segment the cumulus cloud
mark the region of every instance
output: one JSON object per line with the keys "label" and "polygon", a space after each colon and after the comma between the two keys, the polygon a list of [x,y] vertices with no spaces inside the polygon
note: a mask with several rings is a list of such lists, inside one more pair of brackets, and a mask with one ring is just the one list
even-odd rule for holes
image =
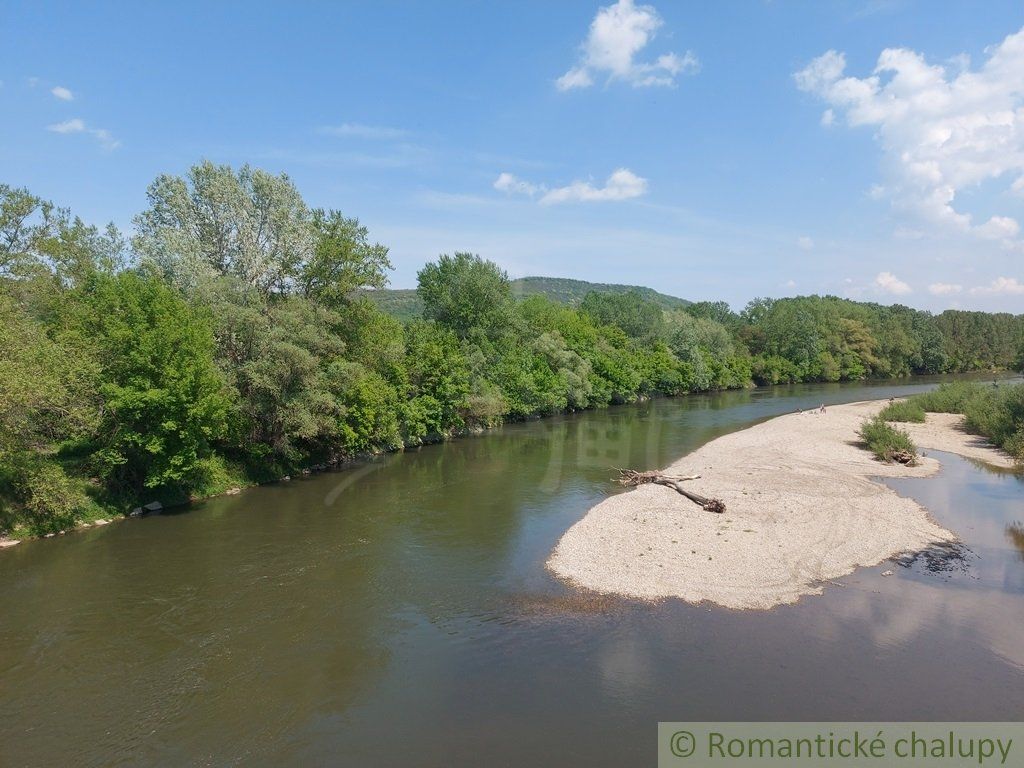
{"label": "cumulus cloud", "polygon": [[958,284],[943,283],[939,282],[928,285],[928,292],[936,296],[943,296],[962,293],[963,287]]}
{"label": "cumulus cloud", "polygon": [[51,89],[51,94],[58,99],[65,101],[70,101],[74,99],[72,92],[68,88],[61,86],[56,86]]}
{"label": "cumulus cloud", "polygon": [[90,135],[97,140],[103,149],[108,150],[116,149],[120,144],[107,129],[90,127],[80,118],[73,118],[65,121],[47,126],[47,130],[60,134],[75,134],[84,133]]}
{"label": "cumulus cloud", "polygon": [[971,294],[980,295],[1024,295],[1024,283],[1020,283],[1016,278],[1010,278],[999,276],[987,286],[981,286],[970,289]]}
{"label": "cumulus cloud", "polygon": [[821,122],[828,125],[843,119],[848,126],[872,126],[885,157],[887,184],[875,188],[873,196],[888,198],[895,209],[931,227],[1009,243],[1015,242],[1021,228],[1013,218],[997,214],[980,223],[954,205],[959,192],[991,180],[1010,176],[1013,190],[1024,190],[1024,28],[986,50],[987,58],[981,66],[972,70],[967,58],[958,57],[944,65],[929,63],[921,53],[903,48],[883,49],[872,72],[865,77],[847,76],[845,54],[830,49],[794,75],[797,87],[822,99],[830,107]]}
{"label": "cumulus cloud", "polygon": [[620,201],[641,196],[647,192],[647,180],[623,167],[614,171],[606,180],[603,186],[596,186],[591,182],[575,181],[565,186],[550,188],[542,184],[536,184],[522,180],[510,173],[501,173],[492,186],[497,190],[532,197],[539,196],[540,204],[546,205],[571,202]]}
{"label": "cumulus cloud", "polygon": [[802,250],[808,251],[814,249],[814,242],[812,238],[808,236],[800,236],[797,240],[798,247]]}
{"label": "cumulus cloud", "polygon": [[912,292],[911,286],[898,278],[893,274],[889,272],[881,272],[876,277],[874,283],[875,288],[884,293],[896,295],[904,295]]}
{"label": "cumulus cloud", "polygon": [[537,194],[541,189],[536,185],[522,180],[510,173],[502,172],[492,185],[496,190],[510,193],[523,194],[529,196]]}
{"label": "cumulus cloud", "polygon": [[673,86],[678,75],[696,73],[700,67],[699,59],[689,50],[681,56],[675,53],[667,53],[657,56],[653,61],[641,62],[636,58],[651,41],[663,22],[655,8],[647,5],[636,6],[632,0],[618,0],[616,4],[600,8],[591,24],[587,38],[583,44],[579,62],[555,81],[558,89],[563,91],[593,86],[595,74],[602,73],[610,80],[621,80],[636,87]]}
{"label": "cumulus cloud", "polygon": [[596,187],[589,182],[575,181],[569,185],[548,190],[540,200],[540,204],[552,204],[571,201],[616,201],[639,197],[647,192],[647,180],[622,167],[613,172],[606,181],[603,187]]}
{"label": "cumulus cloud", "polygon": [[379,126],[345,122],[336,126],[325,126],[319,129],[320,133],[328,135],[369,139],[376,139],[393,140],[407,137],[410,133],[403,129],[385,126]]}

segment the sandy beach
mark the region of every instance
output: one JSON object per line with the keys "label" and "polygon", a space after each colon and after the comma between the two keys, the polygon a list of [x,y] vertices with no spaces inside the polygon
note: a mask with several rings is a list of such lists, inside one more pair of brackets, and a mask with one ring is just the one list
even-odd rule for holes
{"label": "sandy beach", "polygon": [[[548,560],[548,567],[559,577],[585,590],[647,600],[677,598],[696,603],[704,601],[734,609],[764,609],[796,601],[803,595],[821,594],[826,583],[851,573],[858,566],[874,566],[893,556],[956,540],[956,534],[939,526],[924,508],[874,480],[880,477],[928,476],[939,471],[939,461],[924,454],[916,467],[882,464],[861,446],[857,434],[861,422],[881,410],[885,400],[828,407],[827,412],[792,413],[714,440],[664,469],[665,474],[702,476],[684,485],[696,493],[724,500],[728,510],[723,514],[711,514],[667,487],[647,484],[605,499],[565,533]],[[959,428],[961,416],[929,413],[926,424],[905,425],[921,451],[942,450],[1003,467],[1013,466],[1009,456]]]}

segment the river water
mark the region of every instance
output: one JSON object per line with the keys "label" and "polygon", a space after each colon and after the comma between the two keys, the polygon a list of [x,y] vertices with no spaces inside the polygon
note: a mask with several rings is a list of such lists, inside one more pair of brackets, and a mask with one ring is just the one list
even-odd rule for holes
{"label": "river water", "polygon": [[1019,720],[1024,718],[1024,481],[945,454],[938,478],[889,481],[901,493],[918,499],[968,545],[959,558],[934,558],[861,569],[818,596],[767,612],[739,612],[672,601],[652,605],[577,594],[547,574],[543,562],[562,533],[609,492],[613,467],[658,468],[717,436],[799,407],[902,395],[932,386],[917,379],[914,384],[804,385],[668,399],[504,427],[482,436],[387,456],[347,469],[196,504],[183,513],[133,520],[54,539],[26,542],[0,555],[0,765],[632,766],[654,764],[658,720]]}

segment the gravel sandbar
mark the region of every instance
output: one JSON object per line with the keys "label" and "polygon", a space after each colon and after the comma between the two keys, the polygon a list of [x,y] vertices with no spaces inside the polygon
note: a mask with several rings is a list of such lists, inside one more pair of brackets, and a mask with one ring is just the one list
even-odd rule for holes
{"label": "gravel sandbar", "polygon": [[[585,590],[647,600],[678,598],[695,603],[705,601],[734,609],[764,609],[797,601],[802,595],[821,594],[825,583],[851,573],[858,566],[874,566],[893,556],[956,540],[955,534],[938,525],[918,502],[900,496],[872,478],[927,476],[939,471],[938,461],[925,455],[916,468],[880,463],[860,443],[857,433],[861,422],[881,410],[885,400],[827,407],[827,413],[807,412],[785,415],[714,440],[663,470],[670,475],[702,475],[684,485],[697,493],[725,501],[725,514],[709,513],[669,488],[647,484],[605,499],[564,534],[547,562],[552,573]],[[1013,466],[1008,456],[959,428],[960,417],[929,413],[926,425],[906,425],[920,448],[952,452],[1000,466]]]}

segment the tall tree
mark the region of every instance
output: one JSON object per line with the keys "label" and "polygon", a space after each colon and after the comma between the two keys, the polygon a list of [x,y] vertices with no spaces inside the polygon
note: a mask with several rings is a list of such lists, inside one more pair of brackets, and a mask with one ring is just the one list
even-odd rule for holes
{"label": "tall tree", "polygon": [[297,277],[299,289],[307,297],[333,304],[346,301],[357,288],[384,288],[387,284],[387,271],[393,268],[388,256],[388,248],[380,244],[371,244],[367,228],[360,225],[358,219],[345,217],[338,211],[317,209],[312,212],[311,225],[315,243],[308,260],[302,264]]}
{"label": "tall tree", "polygon": [[143,264],[154,269],[180,287],[191,288],[205,275],[230,275],[265,293],[281,292],[289,287],[300,267],[312,254],[315,244],[309,211],[297,189],[285,173],[277,176],[245,165],[237,173],[229,166],[204,161],[190,169],[185,178],[162,174],[147,189],[149,208],[135,218],[136,234],[133,245]]}
{"label": "tall tree", "polygon": [[506,317],[512,298],[507,274],[492,262],[466,252],[456,252],[453,256],[441,255],[437,262],[426,265],[418,274],[418,291],[424,303],[424,316],[452,329],[463,339],[474,329],[490,330]]}

